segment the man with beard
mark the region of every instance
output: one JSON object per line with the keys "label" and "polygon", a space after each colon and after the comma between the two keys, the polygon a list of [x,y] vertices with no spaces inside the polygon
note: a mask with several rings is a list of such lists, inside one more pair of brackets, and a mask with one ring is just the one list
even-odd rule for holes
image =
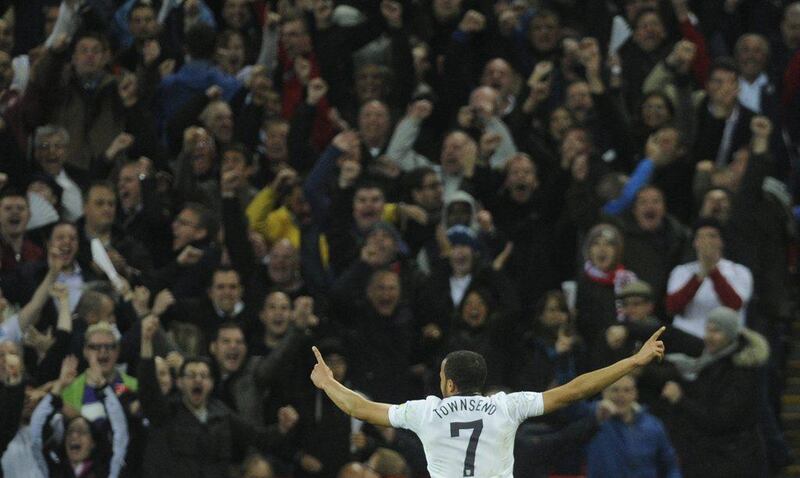
{"label": "man with beard", "polygon": [[150,316],[142,321],[141,359],[138,374],[142,385],[140,397],[144,413],[151,425],[143,466],[145,476],[167,477],[225,476],[230,466],[236,464],[237,456],[250,447],[272,452],[277,450],[297,420],[297,413],[285,412],[278,416],[278,425],[268,428],[258,423],[252,423],[234,413],[220,401],[211,397],[214,386],[211,364],[204,358],[187,359],[180,368],[178,383],[180,394],[177,398],[162,395],[157,378],[153,350],[153,338],[159,327],[158,318]]}

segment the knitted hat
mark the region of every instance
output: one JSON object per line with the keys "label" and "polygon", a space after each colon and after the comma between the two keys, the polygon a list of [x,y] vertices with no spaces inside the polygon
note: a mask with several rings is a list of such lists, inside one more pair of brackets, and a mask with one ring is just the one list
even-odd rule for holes
{"label": "knitted hat", "polygon": [[476,251],[479,249],[479,244],[475,232],[467,226],[460,225],[456,225],[447,230],[447,237],[452,246],[461,245],[469,246]]}
{"label": "knitted hat", "polygon": [[621,259],[623,243],[623,238],[622,234],[618,228],[611,224],[606,223],[602,223],[594,226],[588,233],[584,242],[582,251],[585,259],[589,257],[589,250],[594,242],[601,238],[605,238],[615,246],[617,250],[617,260]]}
{"label": "knitted hat", "polygon": [[617,298],[621,300],[630,297],[640,297],[652,302],[653,298],[652,287],[646,282],[639,280],[635,280],[622,287],[620,291],[617,294]]}
{"label": "knitted hat", "polygon": [[732,340],[736,339],[741,331],[742,327],[739,316],[735,311],[727,307],[721,306],[712,310],[707,317],[707,322],[714,325],[724,332],[726,336]]}

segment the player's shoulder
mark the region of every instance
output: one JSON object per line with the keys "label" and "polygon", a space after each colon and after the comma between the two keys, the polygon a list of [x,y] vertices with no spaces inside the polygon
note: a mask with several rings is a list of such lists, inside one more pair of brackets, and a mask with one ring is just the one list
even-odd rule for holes
{"label": "player's shoulder", "polygon": [[407,405],[415,407],[426,408],[435,408],[439,406],[442,402],[442,398],[432,395],[430,395],[423,399],[413,400],[406,402]]}
{"label": "player's shoulder", "polygon": [[518,391],[520,392],[503,393],[503,397],[499,399],[506,401],[535,401],[540,400],[542,396],[542,392],[526,391]]}
{"label": "player's shoulder", "polygon": [[439,406],[442,400],[441,398],[432,395],[425,398],[426,399],[410,400],[392,407],[399,410],[413,410],[417,412],[424,410],[430,410]]}
{"label": "player's shoulder", "polygon": [[506,410],[509,415],[514,416],[522,415],[527,416],[535,416],[543,413],[543,397],[541,392],[522,391],[521,392],[503,393],[499,393],[492,396],[496,401],[499,406]]}
{"label": "player's shoulder", "polygon": [[389,410],[389,419],[392,426],[403,428],[409,428],[413,430],[423,422],[433,413],[432,411],[440,405],[441,398],[434,396],[429,396],[424,399],[407,401],[401,404],[391,406]]}

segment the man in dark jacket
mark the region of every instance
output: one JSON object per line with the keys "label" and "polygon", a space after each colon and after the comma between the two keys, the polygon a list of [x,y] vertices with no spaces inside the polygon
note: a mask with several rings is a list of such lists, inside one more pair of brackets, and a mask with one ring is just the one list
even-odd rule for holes
{"label": "man in dark jacket", "polygon": [[661,190],[654,186],[647,186],[637,193],[631,216],[624,219],[622,225],[624,241],[623,263],[641,279],[649,283],[653,289],[653,295],[657,306],[656,315],[663,315],[663,300],[670,271],[684,260],[689,248],[689,231],[667,212],[664,195]]}
{"label": "man in dark jacket", "polygon": [[115,227],[116,207],[117,200],[113,184],[105,181],[99,181],[91,184],[84,195],[83,205],[84,217],[78,221],[77,226],[79,233],[79,262],[90,263],[93,256],[91,246],[91,241],[96,238],[103,244],[117,272],[131,280],[135,279],[143,272],[149,271],[152,266],[149,252],[143,244],[133,237],[125,235],[121,228]]}
{"label": "man in dark jacket", "polygon": [[285,339],[273,348],[267,356],[249,356],[244,331],[238,323],[228,322],[221,325],[217,331],[215,340],[209,344],[213,371],[218,378],[212,395],[226,404],[248,422],[261,426],[270,421],[265,418],[265,402],[270,395],[270,389],[275,383],[281,370],[291,365],[292,360],[303,343],[306,328],[292,325]]}
{"label": "man in dark jacket", "polygon": [[676,379],[665,384],[662,390],[662,396],[667,404],[664,419],[682,463],[683,474],[686,478],[720,476],[765,476],[765,455],[757,425],[759,396],[758,369],[766,363],[769,351],[766,340],[759,334],[743,328],[736,312],[726,307],[718,307],[709,313],[704,337],[705,349],[700,357],[694,358],[681,354],[667,354],[666,361],[674,365],[677,372]]}
{"label": "man in dark jacket", "polygon": [[151,316],[142,321],[142,341],[139,374],[141,382],[141,401],[144,412],[151,424],[148,447],[145,452],[144,465],[144,475],[150,477],[172,477],[211,478],[226,476],[236,457],[249,447],[256,447],[264,451],[275,451],[297,420],[297,414],[287,410],[279,413],[277,425],[268,429],[246,421],[234,413],[221,402],[210,397],[214,384],[210,363],[203,359],[189,359],[182,365],[178,380],[180,399],[170,400],[161,393],[157,380],[152,342],[153,337],[158,329],[158,319]]}

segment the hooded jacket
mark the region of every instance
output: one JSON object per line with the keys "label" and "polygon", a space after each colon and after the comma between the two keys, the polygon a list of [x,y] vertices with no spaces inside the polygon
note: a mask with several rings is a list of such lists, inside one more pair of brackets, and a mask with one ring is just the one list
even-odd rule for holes
{"label": "hooded jacket", "polygon": [[765,464],[765,455],[757,425],[758,409],[759,369],[765,365],[769,357],[769,347],[765,338],[752,330],[744,329],[738,337],[738,347],[735,352],[703,368],[693,382],[682,382],[683,396],[676,404],[667,408],[664,418],[676,449],[681,459],[684,477],[747,477],[762,476]]}

